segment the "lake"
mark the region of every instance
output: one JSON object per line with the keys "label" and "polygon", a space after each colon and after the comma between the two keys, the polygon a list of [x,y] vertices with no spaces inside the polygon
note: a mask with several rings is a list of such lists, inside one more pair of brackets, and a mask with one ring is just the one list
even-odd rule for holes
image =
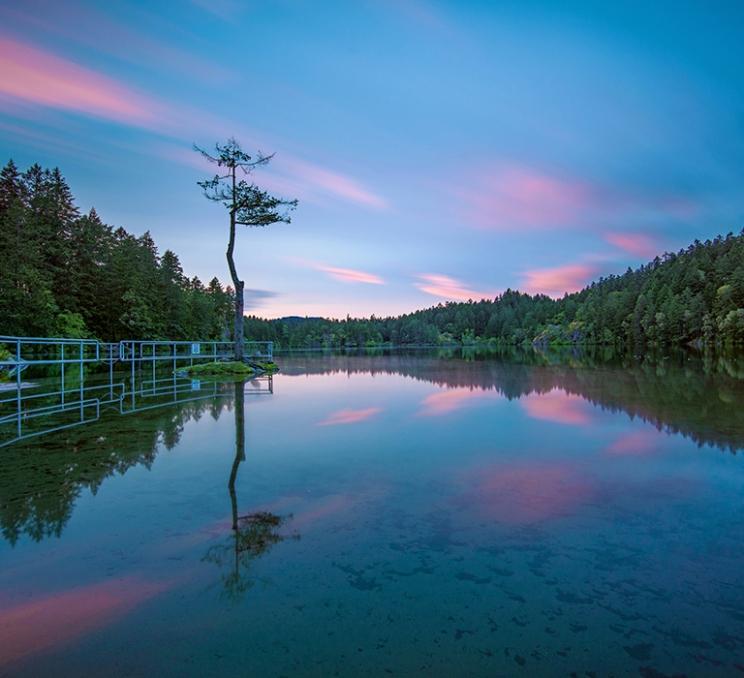
{"label": "lake", "polygon": [[104,407],[92,422],[0,447],[0,676],[209,675],[557,675],[726,676],[744,672],[744,468],[744,359],[681,354],[657,359],[533,351],[491,355],[454,351],[409,351],[372,354],[296,354],[277,357],[283,370],[271,379],[219,384],[192,382],[172,391],[133,390],[120,407]]}

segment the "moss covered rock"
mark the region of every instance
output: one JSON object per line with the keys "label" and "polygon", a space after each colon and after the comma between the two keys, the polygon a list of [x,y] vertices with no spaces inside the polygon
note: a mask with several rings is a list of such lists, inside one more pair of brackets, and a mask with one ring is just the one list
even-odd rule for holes
{"label": "moss covered rock", "polygon": [[266,362],[258,362],[254,363],[256,367],[265,372],[270,373],[274,373],[278,371],[280,367],[276,363],[272,361]]}
{"label": "moss covered rock", "polygon": [[197,377],[201,376],[232,377],[249,376],[255,373],[254,368],[242,362],[230,361],[224,362],[214,362],[198,364],[189,367],[184,370],[189,376]]}

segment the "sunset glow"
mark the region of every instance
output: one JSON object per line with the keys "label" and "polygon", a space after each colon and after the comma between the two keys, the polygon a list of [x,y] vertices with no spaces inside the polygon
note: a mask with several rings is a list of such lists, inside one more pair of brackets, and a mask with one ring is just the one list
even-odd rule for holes
{"label": "sunset glow", "polygon": [[85,635],[114,622],[133,610],[140,604],[164,591],[168,586],[162,583],[142,581],[132,576],[122,579],[95,583],[38,597],[26,602],[11,604],[0,611],[0,667],[4,668],[32,653],[46,651],[71,643]]}
{"label": "sunset glow", "polygon": [[[699,26],[701,10],[676,7],[680,29],[661,52],[642,48],[634,41],[630,8],[614,7],[615,19],[605,24],[600,13],[578,22],[570,8],[551,13],[538,6],[530,19],[517,7],[422,1],[369,6],[322,3],[309,21],[304,8],[222,2],[185,2],[177,12],[128,2],[115,6],[31,0],[0,6],[0,133],[5,151],[21,168],[36,162],[62,170],[85,213],[93,206],[106,222],[139,235],[149,229],[160,251],[176,250],[187,276],[231,282],[224,258],[224,214],[201,200],[196,182],[213,172],[190,149],[234,136],[251,152],[276,153],[269,167],[255,170],[250,180],[283,197],[300,199],[291,223],[239,231],[235,250],[247,287],[265,292],[248,311],[265,317],[397,315],[449,301],[491,299],[508,289],[560,297],[595,280],[737,225],[742,166],[732,143],[739,131],[730,115],[744,92],[729,66],[739,47],[726,30],[716,45],[693,44],[684,26]],[[247,38],[258,52],[248,67],[234,48]],[[276,266],[275,257],[317,262],[317,268]],[[659,8],[647,8],[644,15],[652,27]],[[443,57],[443,44],[453,45],[454,56]],[[263,28],[282,23],[279,33]]]}
{"label": "sunset glow", "polygon": [[324,420],[318,422],[318,426],[329,426],[353,424],[368,420],[381,412],[381,408],[373,407],[362,409],[348,409],[340,410],[331,414]]}

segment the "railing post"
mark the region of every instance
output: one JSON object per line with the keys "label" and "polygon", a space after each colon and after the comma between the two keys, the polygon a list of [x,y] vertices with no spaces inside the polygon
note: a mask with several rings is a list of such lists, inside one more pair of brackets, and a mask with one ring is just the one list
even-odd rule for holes
{"label": "railing post", "polygon": [[17,400],[17,433],[19,438],[21,436],[22,428],[22,423],[21,410],[22,406],[21,401],[21,371],[20,367],[21,359],[21,343],[20,339],[16,339],[16,380],[17,394],[16,398]]}
{"label": "railing post", "polygon": [[65,402],[65,345],[63,342],[61,345],[61,402],[64,406]]}
{"label": "railing post", "polygon": [[83,340],[80,340],[79,347],[79,368],[80,372],[79,376],[80,380],[80,389],[79,393],[80,401],[80,409],[81,421],[85,420],[84,419],[84,407],[83,403],[84,399],[84,371],[83,373],[84,365],[84,344]]}

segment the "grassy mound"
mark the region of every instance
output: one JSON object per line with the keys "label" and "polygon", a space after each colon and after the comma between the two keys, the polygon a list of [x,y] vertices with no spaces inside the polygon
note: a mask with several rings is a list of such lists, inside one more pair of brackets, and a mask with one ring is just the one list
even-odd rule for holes
{"label": "grassy mound", "polygon": [[272,361],[266,362],[256,362],[255,365],[260,369],[267,373],[271,374],[279,371],[279,367],[276,363]]}
{"label": "grassy mound", "polygon": [[222,376],[226,377],[241,376],[248,376],[254,374],[256,370],[242,362],[230,361],[228,362],[213,362],[194,365],[185,369],[185,372],[190,376],[196,377],[201,376]]}

